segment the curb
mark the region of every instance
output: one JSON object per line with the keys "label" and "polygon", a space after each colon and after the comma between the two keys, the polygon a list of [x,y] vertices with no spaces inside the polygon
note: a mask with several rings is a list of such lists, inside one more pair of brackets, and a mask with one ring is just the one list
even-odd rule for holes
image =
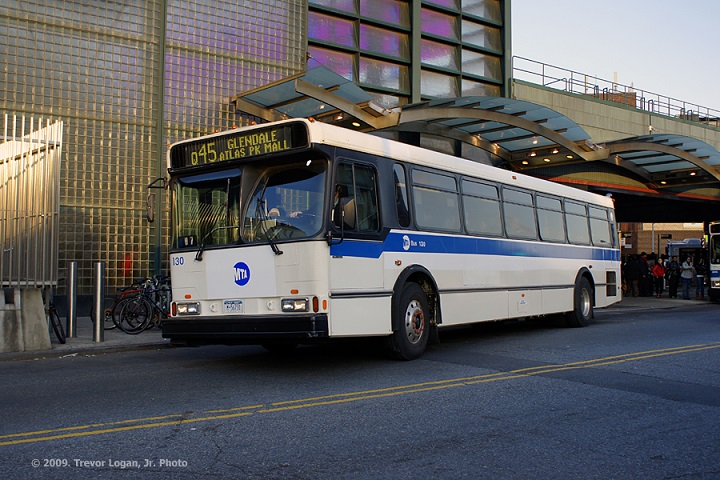
{"label": "curb", "polygon": [[38,360],[44,359],[83,356],[88,356],[101,355],[126,351],[137,351],[158,349],[162,349],[171,347],[169,341],[162,342],[120,345],[86,345],[74,347],[67,347],[44,350],[0,353],[0,362],[13,361]]}

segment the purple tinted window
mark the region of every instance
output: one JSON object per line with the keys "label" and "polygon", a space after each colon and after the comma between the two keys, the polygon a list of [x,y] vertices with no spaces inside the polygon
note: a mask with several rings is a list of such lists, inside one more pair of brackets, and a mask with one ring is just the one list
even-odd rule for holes
{"label": "purple tinted window", "polygon": [[455,40],[457,40],[458,34],[457,21],[456,17],[447,15],[437,12],[431,10],[423,9],[421,14],[422,18],[422,32]]}
{"label": "purple tinted window", "polygon": [[458,0],[425,0],[425,3],[427,3],[441,6],[454,9],[458,9]]}
{"label": "purple tinted window", "polygon": [[327,7],[351,13],[356,13],[355,0],[309,0],[309,4],[314,5],[318,5]]}
{"label": "purple tinted window", "polygon": [[407,2],[394,0],[360,0],[360,12],[362,16],[389,23],[394,25],[405,26],[409,26],[409,10]]}
{"label": "purple tinted window", "polygon": [[363,50],[392,56],[405,59],[409,56],[409,48],[407,35],[394,32],[366,25],[361,25],[360,30],[360,48]]}
{"label": "purple tinted window", "polygon": [[354,81],[354,68],[353,55],[335,51],[309,46],[308,51],[311,57],[317,61],[322,65],[349,80]]}
{"label": "purple tinted window", "polygon": [[356,47],[355,22],[314,12],[310,12],[308,18],[308,34],[311,39],[353,47]]}

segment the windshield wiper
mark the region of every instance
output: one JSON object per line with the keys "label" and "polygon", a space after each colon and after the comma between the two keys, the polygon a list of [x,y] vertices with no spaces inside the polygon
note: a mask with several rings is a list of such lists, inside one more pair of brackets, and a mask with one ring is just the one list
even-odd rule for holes
{"label": "windshield wiper", "polygon": [[205,241],[214,233],[221,230],[224,230],[240,228],[238,225],[234,225],[230,226],[219,226],[215,227],[203,237],[200,243],[200,247],[195,257],[195,261],[202,261],[202,255],[204,251],[205,247]]}
{"label": "windshield wiper", "polygon": [[264,213],[264,209],[262,208],[264,200],[263,200],[265,189],[264,187],[260,196],[257,201],[255,217],[260,219],[260,227],[266,238],[269,244],[275,255],[282,255],[283,253],[279,248],[271,237],[268,229],[265,223],[266,220],[269,220],[269,216]]}

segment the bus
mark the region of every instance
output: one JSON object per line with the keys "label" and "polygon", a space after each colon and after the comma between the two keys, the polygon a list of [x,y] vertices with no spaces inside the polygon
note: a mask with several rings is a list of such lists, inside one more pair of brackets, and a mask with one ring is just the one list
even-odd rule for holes
{"label": "bus", "polygon": [[612,198],[368,134],[305,119],[294,119],[245,127],[174,143],[168,150],[168,184],[171,200],[170,272],[173,298],[170,317],[162,322],[162,336],[177,344],[255,344],[278,350],[312,342],[353,337],[379,337],[392,357],[408,360],[420,357],[441,329],[457,325],[559,314],[571,326],[587,326],[597,309],[620,301],[620,258]]}
{"label": "bus", "polygon": [[707,222],[705,230],[706,234],[706,243],[708,247],[708,269],[709,281],[708,294],[709,298],[716,301],[720,299],[720,222]]}

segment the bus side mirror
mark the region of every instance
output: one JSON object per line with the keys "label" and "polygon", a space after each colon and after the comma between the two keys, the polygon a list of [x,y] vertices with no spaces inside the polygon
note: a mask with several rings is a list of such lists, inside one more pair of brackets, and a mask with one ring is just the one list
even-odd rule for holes
{"label": "bus side mirror", "polygon": [[149,223],[153,223],[155,219],[155,193],[149,193],[147,197],[147,203],[146,218]]}
{"label": "bus side mirror", "polygon": [[163,189],[167,188],[167,183],[165,178],[157,178],[147,186],[148,190],[146,212],[146,218],[149,223],[153,223],[155,219],[156,197],[154,193],[151,193],[151,189]]}

